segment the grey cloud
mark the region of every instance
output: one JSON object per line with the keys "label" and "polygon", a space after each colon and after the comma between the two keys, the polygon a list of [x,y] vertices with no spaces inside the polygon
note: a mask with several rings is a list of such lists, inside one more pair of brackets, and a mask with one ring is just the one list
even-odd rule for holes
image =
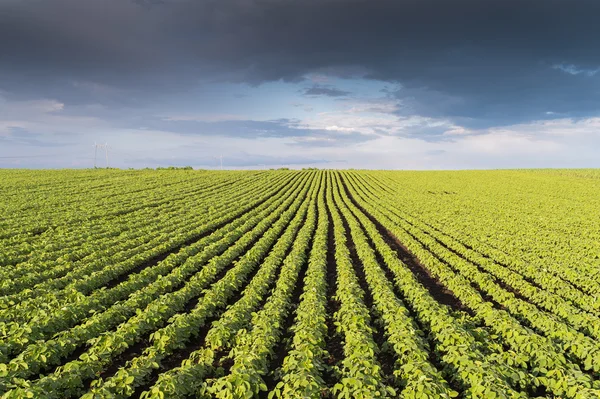
{"label": "grey cloud", "polygon": [[342,97],[346,96],[350,94],[350,92],[335,88],[321,85],[315,85],[311,87],[304,90],[303,94],[307,96],[317,96],[338,97]]}
{"label": "grey cloud", "polygon": [[437,156],[445,154],[448,151],[442,150],[430,150],[425,152],[425,155],[433,156]]}
{"label": "grey cloud", "polygon": [[593,0],[457,0],[452,2],[439,0],[370,1],[366,0],[292,0],[178,1],[68,0],[19,2],[12,0],[0,3],[0,82],[13,96],[48,97],[81,103],[94,96],[82,88],[67,86],[71,80],[90,82],[126,90],[126,95],[107,97],[99,100],[142,102],[170,92],[182,92],[197,82],[226,80],[256,84],[273,80],[298,81],[311,72],[345,76],[363,76],[402,84],[402,89],[394,93],[423,115],[449,117],[475,127],[514,123],[543,117],[550,111],[577,117],[595,114],[600,107],[600,80],[598,74],[568,73],[552,67],[556,65],[572,66],[571,71],[593,71],[600,67],[600,25],[600,2]]}
{"label": "grey cloud", "polygon": [[291,104],[295,107],[299,107],[301,108],[306,112],[312,112],[314,109],[315,108],[311,106],[306,104],[298,103],[294,103],[296,104]]}

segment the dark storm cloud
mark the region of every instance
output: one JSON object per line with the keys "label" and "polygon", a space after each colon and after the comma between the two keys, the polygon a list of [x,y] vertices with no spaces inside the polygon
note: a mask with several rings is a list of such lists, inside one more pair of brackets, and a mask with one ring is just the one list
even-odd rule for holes
{"label": "dark storm cloud", "polygon": [[335,88],[321,85],[313,85],[313,86],[304,90],[303,94],[307,96],[312,96],[319,97],[317,96],[338,97],[342,97],[346,96],[350,94],[350,92]]}
{"label": "dark storm cloud", "polygon": [[110,97],[111,101],[129,100],[150,101],[152,95],[185,90],[199,80],[226,80],[257,84],[272,80],[299,81],[309,72],[321,72],[342,76],[362,75],[367,77],[400,83],[403,87],[390,95],[400,97],[406,105],[403,111],[429,116],[445,116],[474,127],[544,118],[548,111],[577,117],[594,114],[600,107],[600,74],[568,72],[573,71],[595,71],[600,65],[600,2],[593,0],[389,0],[196,1],[179,0],[165,1],[81,0],[31,1],[3,0],[0,4],[0,87],[14,96],[51,97],[69,103],[75,96],[80,104],[90,93],[66,84],[73,81],[89,82],[128,91],[126,95]]}

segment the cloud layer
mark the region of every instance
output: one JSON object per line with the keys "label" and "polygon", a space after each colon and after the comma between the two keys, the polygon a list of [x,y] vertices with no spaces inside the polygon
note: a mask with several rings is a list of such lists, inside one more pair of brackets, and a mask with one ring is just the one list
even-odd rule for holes
{"label": "cloud layer", "polygon": [[[586,123],[594,124],[600,108],[600,3],[594,0],[455,0],[243,0],[221,1],[164,0],[160,1],[82,0],[0,0],[0,141],[10,153],[17,146],[88,142],[100,136],[129,135],[157,132],[184,140],[212,140],[218,136],[230,140],[279,140],[277,148],[254,146],[252,153],[278,159],[274,151],[324,151],[316,156],[302,155],[302,160],[358,159],[379,144],[419,140],[423,145],[422,158],[450,160],[452,151],[513,152],[524,165],[529,162],[518,149],[534,147],[549,167],[558,147],[563,154],[573,154],[580,140],[591,140]],[[485,159],[472,155],[472,162],[447,161],[439,165],[486,165]],[[241,152],[239,165],[256,162],[250,152]],[[570,134],[555,135],[557,124]]]}

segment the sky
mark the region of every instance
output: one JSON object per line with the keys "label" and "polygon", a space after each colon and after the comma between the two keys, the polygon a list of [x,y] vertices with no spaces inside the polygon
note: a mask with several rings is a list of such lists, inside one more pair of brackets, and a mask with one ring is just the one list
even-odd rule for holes
{"label": "sky", "polygon": [[[108,143],[109,166],[123,168],[170,166],[221,167],[244,169],[279,168],[462,169],[564,167],[600,167],[600,3],[596,0],[45,0],[0,0],[0,168],[93,168],[95,143]],[[104,149],[98,149],[97,166],[106,167]]]}

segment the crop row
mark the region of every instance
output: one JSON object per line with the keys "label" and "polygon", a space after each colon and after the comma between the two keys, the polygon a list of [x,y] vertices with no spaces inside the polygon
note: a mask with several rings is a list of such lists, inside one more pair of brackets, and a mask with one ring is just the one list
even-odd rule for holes
{"label": "crop row", "polygon": [[[83,317],[87,316],[118,300],[126,297],[140,288],[142,284],[146,284],[175,266],[177,262],[167,262],[168,267],[157,267],[147,268],[141,273],[130,275],[129,279],[108,290],[99,290],[88,296],[81,293],[81,286],[100,287],[116,275],[121,274],[141,263],[146,259],[165,251],[165,246],[159,246],[146,255],[141,251],[139,256],[127,259],[123,262],[105,266],[98,272],[91,273],[81,280],[73,282],[75,286],[70,291],[72,301],[68,302],[53,299],[52,292],[43,296],[46,303],[58,303],[48,311],[41,313],[35,310],[29,315],[27,324],[11,323],[7,324],[4,335],[7,337],[1,341],[2,353],[14,353],[32,340],[37,340],[51,335],[81,321]],[[220,224],[239,216],[239,208],[225,209],[225,215],[220,218],[214,219],[200,227],[200,231],[193,230],[187,234],[198,234],[204,231],[209,231]],[[196,253],[204,246],[212,242],[216,237],[207,237],[189,248],[183,253],[187,256]]]}
{"label": "crop row", "polygon": [[[469,282],[464,274],[469,275],[469,269],[463,268],[463,273],[457,274],[444,260],[437,257],[429,250],[432,249],[422,243],[427,240],[425,235],[414,230],[410,231],[402,228],[402,220],[396,217],[389,209],[393,206],[378,199],[376,207],[373,193],[369,196],[363,192],[364,186],[355,183],[348,185],[352,194],[377,220],[397,237],[414,254],[418,257],[437,278],[441,281],[493,331],[529,366],[529,370],[534,376],[533,383],[544,387],[556,395],[581,398],[594,397],[599,393],[592,388],[593,380],[580,370],[578,366],[570,363],[565,357],[561,349],[546,337],[541,336],[522,326],[519,321],[504,310],[498,309],[493,303],[486,300]],[[513,305],[508,301],[517,300],[510,294],[505,294],[504,299],[500,297],[500,293],[494,292],[495,286],[486,286],[487,291],[494,296],[495,300],[499,299],[500,304]],[[544,319],[532,320],[536,325],[543,327]],[[471,269],[475,277],[478,273],[475,269]],[[482,284],[486,280],[480,280]]]}

